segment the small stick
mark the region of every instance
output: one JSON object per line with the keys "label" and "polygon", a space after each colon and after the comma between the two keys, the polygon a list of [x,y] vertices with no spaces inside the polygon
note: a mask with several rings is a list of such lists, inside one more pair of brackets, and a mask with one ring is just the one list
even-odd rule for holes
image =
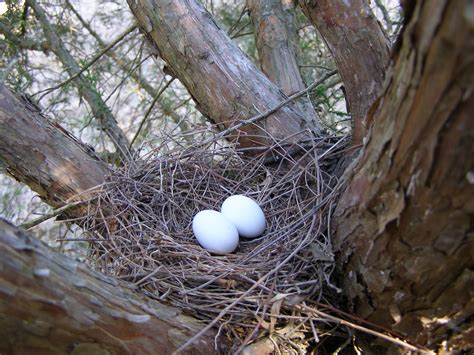
{"label": "small stick", "polygon": [[127,29],[114,41],[108,45],[92,58],[92,60],[86,64],[76,73],[64,81],[52,87],[39,91],[31,96],[35,96],[41,93],[46,93],[40,97],[39,101],[46,95],[55,90],[70,83],[72,81],[78,77],[98,60],[108,51],[120,42],[129,34],[134,31],[137,27],[136,25],[132,25]]}
{"label": "small stick", "polygon": [[[210,138],[199,144],[199,146],[204,146],[220,139],[237,130],[243,126],[249,124],[254,123],[262,119],[267,117],[293,101],[303,96],[314,89],[319,85],[338,72],[337,70],[332,70],[324,75],[323,77],[312,84],[306,88],[291,96],[287,99],[276,106],[268,110],[263,113],[245,120],[242,120],[236,124],[222,131],[213,137]],[[186,157],[194,154],[194,150],[198,147],[193,146],[193,152],[183,155]]]}
{"label": "small stick", "polygon": [[129,145],[129,149],[131,150],[134,143],[138,137],[143,126],[148,117],[157,101],[162,94],[171,84],[176,78],[174,77],[168,81],[164,86],[156,95],[151,104],[149,108],[145,114],[138,128],[138,129]]}
{"label": "small stick", "polygon": [[426,350],[410,344],[399,339],[370,329],[353,323],[335,316],[330,315],[326,313],[307,306],[298,305],[294,307],[302,311],[322,317],[330,321],[335,322],[366,333],[383,339],[410,350],[411,351],[415,351],[424,354],[434,354],[432,351]]}
{"label": "small stick", "polygon": [[[270,109],[259,115],[253,117],[246,120],[241,121],[235,125],[219,133],[215,138],[221,138],[236,130],[245,125],[253,123],[268,116],[277,111],[281,108],[287,105],[293,101],[303,96],[314,89],[333,75],[337,74],[338,70],[332,70],[324,75],[321,79],[318,80],[306,88],[291,96],[286,100],[282,102],[276,106]],[[213,138],[210,142],[211,142],[215,139]],[[206,142],[202,143],[206,145]]]}
{"label": "small stick", "polygon": [[39,224],[56,216],[73,207],[77,206],[86,202],[87,201],[75,201],[77,202],[70,203],[63,206],[54,210],[53,211],[33,220],[28,222],[22,223],[19,227],[26,229],[30,229]]}
{"label": "small stick", "polygon": [[304,239],[300,243],[292,252],[292,253],[273,269],[266,274],[258,280],[246,291],[239,297],[221,311],[218,316],[214,319],[200,331],[178,348],[173,354],[178,354],[198,339],[203,335],[217,323],[229,310],[237,304],[248,295],[271,275],[277,272],[290,260],[297,254],[304,245],[307,240],[311,235],[312,228],[316,221],[316,214],[315,214],[312,221],[312,225],[308,233]]}

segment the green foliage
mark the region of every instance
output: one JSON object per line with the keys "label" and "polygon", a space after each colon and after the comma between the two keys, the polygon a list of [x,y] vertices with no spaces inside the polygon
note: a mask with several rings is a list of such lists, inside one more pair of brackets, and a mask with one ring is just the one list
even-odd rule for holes
{"label": "green foliage", "polygon": [[226,30],[228,34],[241,49],[256,63],[258,63],[258,56],[250,18],[244,2],[223,1],[220,7],[214,7],[214,16],[218,23]]}
{"label": "green foliage", "polygon": [[[89,87],[93,89],[96,94],[101,96],[103,95],[103,91],[101,90],[99,86],[101,82],[101,79],[99,75],[96,71],[89,68],[82,73],[82,77],[87,81]],[[79,65],[81,68],[87,65],[88,61],[84,59],[79,59]]]}
{"label": "green foliage", "polygon": [[21,211],[22,204],[18,202],[21,199],[22,193],[25,187],[19,186],[15,186],[3,192],[0,199],[0,216],[1,216],[9,220],[13,220],[17,218]]}
{"label": "green foliage", "polygon": [[[25,65],[24,66],[27,54],[0,32],[0,67],[1,71],[0,78],[4,81],[11,87],[18,91],[23,91],[32,83],[32,79]],[[7,1],[7,10],[0,18],[1,23],[9,29],[13,33],[18,36],[23,36],[26,26],[26,19],[24,15],[24,10],[19,1]]]}
{"label": "green foliage", "polygon": [[0,17],[0,19],[10,25],[11,29],[25,31],[23,30],[26,26],[27,17],[25,13],[25,9],[22,1],[16,0],[17,1],[11,0],[6,0],[7,7],[7,11],[4,15]]}

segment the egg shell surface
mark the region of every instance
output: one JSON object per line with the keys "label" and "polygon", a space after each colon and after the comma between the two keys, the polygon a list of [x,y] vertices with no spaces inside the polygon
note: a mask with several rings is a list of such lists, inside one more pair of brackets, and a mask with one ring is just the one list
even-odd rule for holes
{"label": "egg shell surface", "polygon": [[264,213],[260,206],[251,198],[241,195],[234,195],[227,198],[224,202],[221,208],[221,213],[231,221],[236,227],[241,237],[248,238],[254,238],[262,235],[266,227],[266,223]]}
{"label": "egg shell surface", "polygon": [[210,210],[203,210],[196,214],[193,220],[192,226],[193,232],[198,241],[201,246],[210,252],[216,254],[225,254],[233,252],[237,248],[239,241],[239,237],[237,229],[234,224],[218,211]]}

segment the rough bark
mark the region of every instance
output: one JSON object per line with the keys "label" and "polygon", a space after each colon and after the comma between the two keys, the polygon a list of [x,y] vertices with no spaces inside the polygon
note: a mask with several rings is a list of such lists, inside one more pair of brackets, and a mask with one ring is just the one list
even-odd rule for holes
{"label": "rough bark", "polygon": [[95,156],[91,148],[81,143],[57,124],[40,115],[37,109],[26,101],[15,96],[4,86],[0,84],[0,157],[6,166],[7,172],[19,181],[27,185],[38,194],[45,202],[54,207],[61,207],[71,198],[103,183],[105,175],[109,173],[109,167]]}
{"label": "rough bark", "polygon": [[[110,138],[115,146],[119,154],[125,159],[128,155],[128,142],[126,137],[117,123],[115,118],[97,90],[91,86],[83,76],[79,75],[74,82],[80,94],[87,102],[94,116],[98,121],[99,125]],[[55,31],[48,19],[46,14],[41,6],[34,0],[27,0],[28,4],[33,8],[36,17],[39,21],[43,29],[44,34],[47,39],[50,48],[61,62],[70,76],[75,76],[80,72],[80,68]]]}
{"label": "rough bark", "polygon": [[389,43],[380,25],[374,16],[365,0],[348,1],[344,0],[298,0],[303,11],[317,29],[322,36],[332,54],[344,84],[348,108],[352,117],[353,127],[353,144],[357,145],[362,142],[368,128],[368,123],[365,119],[369,108],[379,96],[382,88],[389,59]]}
{"label": "rough bark", "polygon": [[473,269],[474,265],[474,127],[472,116],[474,109],[474,25],[472,0],[417,2],[411,19],[404,32],[401,47],[392,70],[391,80],[375,113],[374,126],[367,145],[356,163],[348,169],[349,182],[341,197],[335,213],[336,246],[340,253],[340,261],[345,273],[345,289],[359,314],[376,323],[390,327],[417,342],[432,347],[439,346],[444,340],[446,348],[468,349],[473,347],[474,283]]}
{"label": "rough bark", "polygon": [[[12,226],[0,220],[0,340],[0,352],[10,354],[39,353],[151,353],[170,353],[202,327],[198,322],[175,309],[137,295],[128,290],[127,286],[101,274],[90,271],[84,266],[50,250]],[[78,141],[59,126],[39,114],[36,107],[12,94],[8,89],[0,85],[0,160],[8,173],[37,192],[44,201],[55,207],[59,207],[79,193],[82,199],[87,197],[86,191],[102,183],[110,171],[107,165],[96,157],[91,149]],[[206,337],[189,352],[213,352],[214,337]],[[71,212],[73,216],[82,214],[82,210],[77,208]]]}
{"label": "rough bark", "polygon": [[[273,107],[287,98],[275,84],[271,82],[231,40],[227,35],[214,21],[211,16],[197,0],[180,1],[150,0],[128,0],[129,5],[143,31],[158,51],[173,73],[186,87],[197,103],[201,112],[213,121],[227,127],[243,119],[252,117]],[[257,125],[247,125],[239,132],[238,141],[243,147],[265,146],[269,144],[269,136],[277,138],[290,138],[295,141],[301,139],[300,131],[304,128],[304,117],[294,104],[289,104],[270,116]]]}
{"label": "rough bark", "polygon": [[[115,279],[90,270],[85,265],[53,251],[21,230],[5,222],[0,219],[0,312],[0,353],[6,354],[170,354],[202,328],[202,324],[173,307],[165,305],[133,292],[132,287]],[[201,338],[186,350],[189,354],[212,354],[217,352],[214,348],[214,334],[210,333]]]}
{"label": "rough bark", "polygon": [[[247,5],[249,9],[254,31],[261,69],[269,78],[274,83],[281,88],[285,95],[290,96],[306,88],[306,86],[302,78],[297,60],[297,55],[298,39],[295,18],[294,6],[293,2],[278,0],[247,0]],[[304,97],[296,103],[301,112],[304,114],[308,124],[313,125],[317,131],[321,129],[316,113],[312,104],[308,97]]]}

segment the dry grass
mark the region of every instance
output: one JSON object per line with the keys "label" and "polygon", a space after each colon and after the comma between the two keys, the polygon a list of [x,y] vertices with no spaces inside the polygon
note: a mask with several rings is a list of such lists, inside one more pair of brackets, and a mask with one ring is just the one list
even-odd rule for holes
{"label": "dry grass", "polygon": [[[201,138],[208,144],[196,143],[189,147],[181,147],[179,143],[182,138],[167,136],[160,147],[143,157],[135,159],[113,174],[90,206],[90,213],[81,223],[92,246],[89,261],[96,269],[133,283],[152,297],[166,301],[213,325],[221,325],[231,336],[250,341],[262,329],[269,333],[288,323],[288,317],[299,320],[296,333],[309,330],[317,337],[313,321],[292,306],[310,300],[320,300],[324,293],[335,292],[330,279],[335,264],[327,225],[338,182],[326,171],[345,144],[342,138],[323,138],[306,144],[292,145],[279,141],[257,157],[249,158],[233,146],[221,146],[218,139]],[[204,209],[219,210],[223,201],[232,194],[243,194],[256,200],[264,210],[268,227],[261,238],[241,241],[236,252],[223,256],[212,255],[200,247],[193,235],[191,225],[194,214]],[[209,137],[209,131],[198,132]]]}

